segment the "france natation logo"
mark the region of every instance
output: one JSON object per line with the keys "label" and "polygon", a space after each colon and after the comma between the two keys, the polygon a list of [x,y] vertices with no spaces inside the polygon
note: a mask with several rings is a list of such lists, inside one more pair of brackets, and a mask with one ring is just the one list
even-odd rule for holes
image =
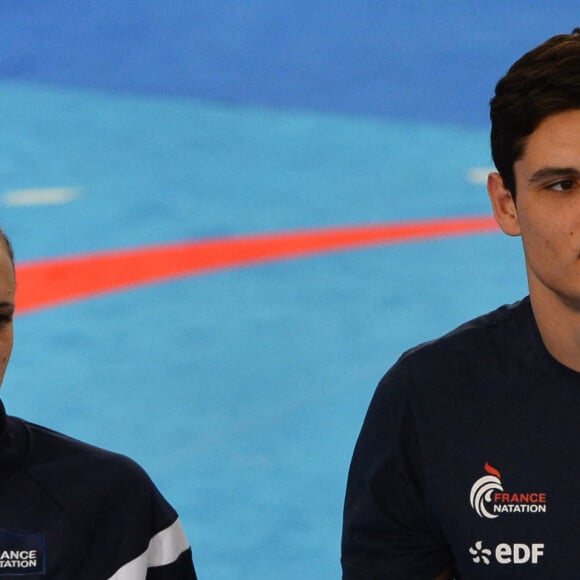
{"label": "france natation logo", "polygon": [[506,492],[503,487],[502,478],[500,471],[486,462],[484,468],[486,474],[475,481],[471,488],[470,495],[470,505],[481,518],[494,519],[505,513],[547,513],[547,497],[545,492]]}

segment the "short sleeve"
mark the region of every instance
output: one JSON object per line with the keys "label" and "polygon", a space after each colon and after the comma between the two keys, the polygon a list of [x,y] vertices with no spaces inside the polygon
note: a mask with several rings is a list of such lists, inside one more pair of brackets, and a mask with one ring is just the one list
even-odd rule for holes
{"label": "short sleeve", "polygon": [[414,415],[409,401],[410,379],[404,362],[399,361],[381,381],[371,402],[355,447],[348,478],[343,521],[342,554],[343,580],[382,579],[413,580],[432,579],[452,565],[453,557],[444,537],[429,520],[425,504],[420,442]]}

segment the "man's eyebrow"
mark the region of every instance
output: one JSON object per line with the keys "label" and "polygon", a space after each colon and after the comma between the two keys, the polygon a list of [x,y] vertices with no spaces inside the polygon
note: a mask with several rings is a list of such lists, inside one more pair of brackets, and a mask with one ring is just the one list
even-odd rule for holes
{"label": "man's eyebrow", "polygon": [[532,184],[549,179],[565,177],[572,177],[576,178],[580,177],[580,171],[578,168],[570,167],[545,167],[538,170],[529,178],[528,183]]}
{"label": "man's eyebrow", "polygon": [[0,302],[0,309],[13,309],[15,308],[15,304],[12,302],[6,301],[4,302]]}

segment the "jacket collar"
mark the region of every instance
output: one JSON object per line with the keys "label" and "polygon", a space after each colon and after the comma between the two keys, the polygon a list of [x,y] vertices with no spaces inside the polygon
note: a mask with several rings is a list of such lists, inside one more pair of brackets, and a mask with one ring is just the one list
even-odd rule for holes
{"label": "jacket collar", "polygon": [[29,439],[28,430],[24,422],[16,418],[7,415],[3,402],[0,399],[0,486],[22,463],[26,459]]}

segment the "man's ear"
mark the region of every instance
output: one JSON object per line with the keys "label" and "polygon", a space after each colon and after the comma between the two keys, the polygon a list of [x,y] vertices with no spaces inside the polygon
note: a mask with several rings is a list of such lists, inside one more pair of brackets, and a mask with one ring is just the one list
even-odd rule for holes
{"label": "man's ear", "polygon": [[489,174],[487,182],[487,188],[496,221],[505,234],[512,236],[517,236],[521,234],[517,210],[515,202],[511,192],[505,187],[503,179],[499,173],[494,172]]}

